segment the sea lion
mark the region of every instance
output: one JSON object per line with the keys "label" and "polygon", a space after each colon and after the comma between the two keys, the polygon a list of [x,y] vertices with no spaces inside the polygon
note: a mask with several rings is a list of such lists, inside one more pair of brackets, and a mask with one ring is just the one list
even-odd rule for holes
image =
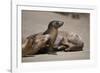
{"label": "sea lion", "polygon": [[43,48],[48,40],[50,36],[48,34],[44,35],[40,34],[34,34],[36,35],[31,35],[27,37],[25,41],[22,45],[22,55],[23,57],[28,56],[30,56],[35,54],[41,49],[39,48]]}
{"label": "sea lion", "polygon": [[82,51],[84,46],[84,43],[80,36],[77,34],[72,32],[60,31],[59,30],[57,37],[56,42],[55,40],[54,47],[55,47],[57,51],[61,51],[62,50],[67,52],[68,51]]}
{"label": "sea lion", "polygon": [[62,21],[54,20],[50,22],[47,29],[43,34],[43,35],[47,34],[51,35],[50,36],[49,40],[47,44],[49,45],[49,49],[48,47],[49,50],[48,53],[51,54],[55,54],[54,51],[53,46],[54,48],[54,43],[58,34],[58,28],[59,28],[65,23]]}

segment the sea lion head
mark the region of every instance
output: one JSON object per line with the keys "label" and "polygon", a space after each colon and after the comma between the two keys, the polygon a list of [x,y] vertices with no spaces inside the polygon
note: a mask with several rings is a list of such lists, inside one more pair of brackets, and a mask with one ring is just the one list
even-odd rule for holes
{"label": "sea lion head", "polygon": [[63,21],[54,20],[50,22],[48,28],[56,28],[56,29],[62,26],[64,23]]}

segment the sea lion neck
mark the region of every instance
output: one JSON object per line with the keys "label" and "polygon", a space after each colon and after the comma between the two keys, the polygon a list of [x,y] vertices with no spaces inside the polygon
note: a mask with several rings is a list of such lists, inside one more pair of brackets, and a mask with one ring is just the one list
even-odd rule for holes
{"label": "sea lion neck", "polygon": [[55,27],[50,28],[50,27],[42,34],[48,34],[49,32],[49,34],[54,32],[57,33],[58,29],[53,28]]}

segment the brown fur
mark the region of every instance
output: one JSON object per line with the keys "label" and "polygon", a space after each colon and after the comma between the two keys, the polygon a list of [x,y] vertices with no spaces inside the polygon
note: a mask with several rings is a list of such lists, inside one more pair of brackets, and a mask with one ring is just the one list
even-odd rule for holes
{"label": "brown fur", "polygon": [[36,54],[40,49],[41,48],[43,48],[48,40],[50,36],[48,35],[37,34],[35,35],[31,35],[28,37],[26,39],[22,46],[22,54],[23,58],[24,56],[28,56]]}

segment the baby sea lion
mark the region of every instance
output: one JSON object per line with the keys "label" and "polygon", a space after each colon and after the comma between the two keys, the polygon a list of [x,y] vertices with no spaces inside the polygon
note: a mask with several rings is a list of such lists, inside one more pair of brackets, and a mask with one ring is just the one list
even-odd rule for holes
{"label": "baby sea lion", "polygon": [[41,48],[43,48],[48,40],[50,36],[48,34],[44,35],[40,34],[34,34],[36,35],[32,35],[28,36],[22,46],[22,56],[24,57],[33,55],[37,53],[40,49]]}
{"label": "baby sea lion", "polygon": [[50,22],[47,29],[43,34],[43,35],[47,34],[51,35],[50,36],[48,43],[47,43],[49,46],[48,51],[49,49],[48,53],[51,54],[56,54],[54,53],[54,49],[53,46],[54,48],[54,43],[57,37],[58,33],[58,28],[59,28],[65,23],[62,21],[54,20]]}
{"label": "baby sea lion", "polygon": [[68,51],[82,51],[84,46],[84,43],[79,35],[75,33],[63,31],[59,31],[57,37],[56,42],[55,40],[54,47],[55,47],[57,51],[61,51],[62,50],[67,52]]}

